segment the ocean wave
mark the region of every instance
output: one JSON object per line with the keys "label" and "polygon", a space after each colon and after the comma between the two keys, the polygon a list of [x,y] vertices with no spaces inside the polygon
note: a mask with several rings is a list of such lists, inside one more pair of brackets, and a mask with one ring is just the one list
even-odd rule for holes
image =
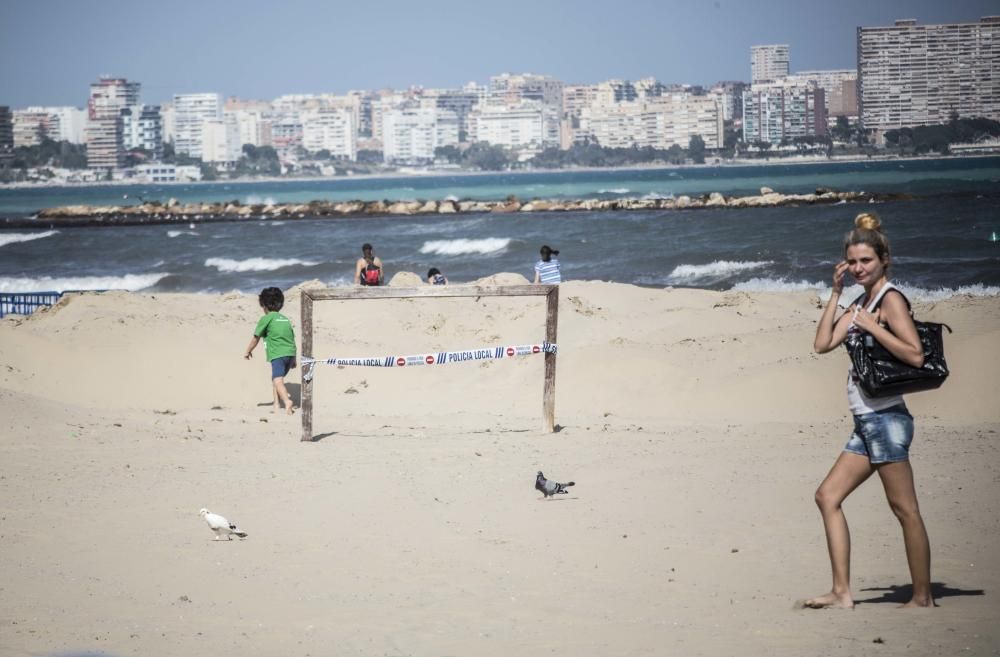
{"label": "ocean wave", "polygon": [[650,192],[642,196],[642,200],[668,200],[676,198],[672,193],[663,194],[656,192]]}
{"label": "ocean wave", "polygon": [[625,194],[630,193],[631,189],[620,187],[619,188],[601,189],[597,190],[597,194]]}
{"label": "ocean wave", "polygon": [[419,250],[421,254],[451,255],[478,254],[484,255],[496,253],[506,248],[511,242],[511,238],[463,239],[426,241]]}
{"label": "ocean wave", "polygon": [[716,261],[703,265],[679,265],[669,274],[668,278],[676,280],[710,277],[724,277],[737,272],[745,271],[759,268],[774,264],[773,261],[726,261]]}
{"label": "ocean wave", "polygon": [[817,282],[810,282],[805,280],[797,281],[790,281],[784,278],[761,278],[757,277],[735,284],[731,289],[736,291],[759,292],[787,292],[813,290],[822,290],[826,288],[825,284]]}
{"label": "ocean wave", "polygon": [[0,234],[0,247],[9,244],[31,241],[51,236],[56,234],[60,231],[54,230],[49,230],[38,233],[14,233]]}
{"label": "ocean wave", "polygon": [[17,277],[0,277],[0,292],[11,293],[23,293],[53,291],[104,290],[117,290],[138,291],[152,286],[170,274],[166,273],[152,273],[150,274],[129,274],[121,276],[92,276],[59,278],[46,276],[37,278]]}
{"label": "ocean wave", "polygon": [[200,234],[195,231],[189,230],[168,230],[167,234],[169,238],[173,238],[177,237],[181,235],[192,235],[196,236]]}
{"label": "ocean wave", "polygon": [[259,205],[272,206],[276,204],[275,200],[272,196],[263,197],[256,195],[248,195],[244,201],[244,205]]}
{"label": "ocean wave", "polygon": [[214,267],[223,273],[240,273],[258,271],[272,271],[296,265],[311,267],[320,263],[295,259],[276,259],[255,257],[242,260],[236,260],[225,258],[210,258],[205,261],[205,267]]}
{"label": "ocean wave", "polygon": [[[954,288],[941,287],[931,289],[900,282],[896,284],[909,300],[915,303],[934,303],[957,296],[988,297],[1000,296],[1000,286],[992,286],[981,284],[965,285]],[[784,278],[755,278],[733,285],[732,290],[752,292],[795,292],[815,290],[820,301],[825,304],[830,299],[831,289],[827,284],[821,282],[797,281],[790,281]],[[844,288],[839,304],[844,308],[849,305],[863,293],[863,288],[857,285]]]}

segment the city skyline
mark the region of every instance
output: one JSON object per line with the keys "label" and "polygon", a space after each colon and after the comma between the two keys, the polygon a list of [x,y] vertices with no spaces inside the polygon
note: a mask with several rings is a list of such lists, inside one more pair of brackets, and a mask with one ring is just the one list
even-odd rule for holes
{"label": "city skyline", "polygon": [[[228,96],[265,99],[293,93],[343,93],[350,89],[456,87],[506,71],[549,74],[568,83],[590,83],[605,79],[654,77],[666,83],[707,85],[720,80],[750,80],[750,46],[773,43],[789,44],[792,70],[853,68],[856,64],[856,28],[860,25],[890,25],[898,18],[914,18],[920,23],[973,22],[996,11],[991,2],[963,1],[944,7],[932,2],[843,3],[840,7],[775,0],[747,7],[720,0],[698,4],[675,2],[657,4],[643,0],[616,3],[613,17],[596,1],[560,6],[535,6],[518,0],[502,8],[475,9],[447,0],[414,7],[400,2],[389,23],[360,7],[333,8],[310,0],[300,0],[274,8],[263,2],[199,7],[193,2],[175,3],[166,11],[114,1],[94,5],[51,0],[9,5],[0,30],[0,102],[13,108],[32,105],[85,105],[88,86],[100,73],[142,80],[144,103],[162,103],[178,93],[216,92]],[[49,36],[43,42],[29,25],[40,24]],[[699,57],[690,57],[693,48],[700,48]]]}

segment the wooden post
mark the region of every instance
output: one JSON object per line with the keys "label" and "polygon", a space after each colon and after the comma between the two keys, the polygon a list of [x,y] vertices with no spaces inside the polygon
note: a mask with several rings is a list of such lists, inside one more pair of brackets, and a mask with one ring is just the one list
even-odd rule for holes
{"label": "wooden post", "polygon": [[[546,352],[544,358],[543,419],[545,432],[555,432],[554,410],[555,406],[555,395],[556,353]],[[558,304],[558,285],[552,285],[546,296],[546,326],[545,341],[551,344],[557,344]]]}
{"label": "wooden post", "polygon": [[313,366],[310,379],[306,379],[305,365],[301,363],[301,357],[313,357],[313,299],[307,290],[303,290],[300,297],[301,309],[301,323],[302,333],[300,363],[300,373],[302,377],[301,388],[300,410],[302,415],[302,432],[301,441],[312,441],[312,381],[315,376],[315,366]]}

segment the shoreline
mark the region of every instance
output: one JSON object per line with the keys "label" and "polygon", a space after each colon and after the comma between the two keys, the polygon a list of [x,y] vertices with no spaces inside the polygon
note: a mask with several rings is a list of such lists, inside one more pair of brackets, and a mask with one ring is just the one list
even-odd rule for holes
{"label": "shoreline", "polygon": [[336,176],[268,176],[207,181],[173,181],[169,182],[137,181],[109,181],[98,183],[48,183],[34,182],[0,183],[0,190],[63,188],[115,188],[133,186],[198,186],[235,184],[244,185],[268,183],[336,182],[354,180],[404,180],[418,178],[468,177],[506,175],[517,176],[537,174],[621,172],[634,171],[670,171],[721,168],[797,166],[827,164],[849,164],[861,162],[902,162],[968,159],[1000,159],[1000,155],[936,155],[910,156],[888,155],[854,155],[829,158],[778,158],[767,160],[752,159],[726,160],[714,163],[674,165],[663,163],[614,167],[571,167],[551,169],[523,169],[494,171],[454,170],[434,170],[407,172],[393,172]]}

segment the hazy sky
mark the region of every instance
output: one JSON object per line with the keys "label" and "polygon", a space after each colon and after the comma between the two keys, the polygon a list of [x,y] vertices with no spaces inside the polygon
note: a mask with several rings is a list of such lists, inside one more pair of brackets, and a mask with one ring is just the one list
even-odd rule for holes
{"label": "hazy sky", "polygon": [[315,93],[406,86],[449,87],[503,72],[532,72],[552,75],[568,83],[590,83],[612,78],[635,79],[652,76],[669,83],[702,83],[750,79],[749,47],[754,44],[789,43],[792,70],[855,67],[857,25],[890,25],[896,18],[915,18],[922,23],[977,21],[980,16],[1000,13],[995,0],[822,0],[378,0],[167,0],[0,0],[0,105],[86,105],[89,84],[104,73],[142,82],[142,102],[159,103],[180,92],[211,92],[266,100],[285,93]]}

